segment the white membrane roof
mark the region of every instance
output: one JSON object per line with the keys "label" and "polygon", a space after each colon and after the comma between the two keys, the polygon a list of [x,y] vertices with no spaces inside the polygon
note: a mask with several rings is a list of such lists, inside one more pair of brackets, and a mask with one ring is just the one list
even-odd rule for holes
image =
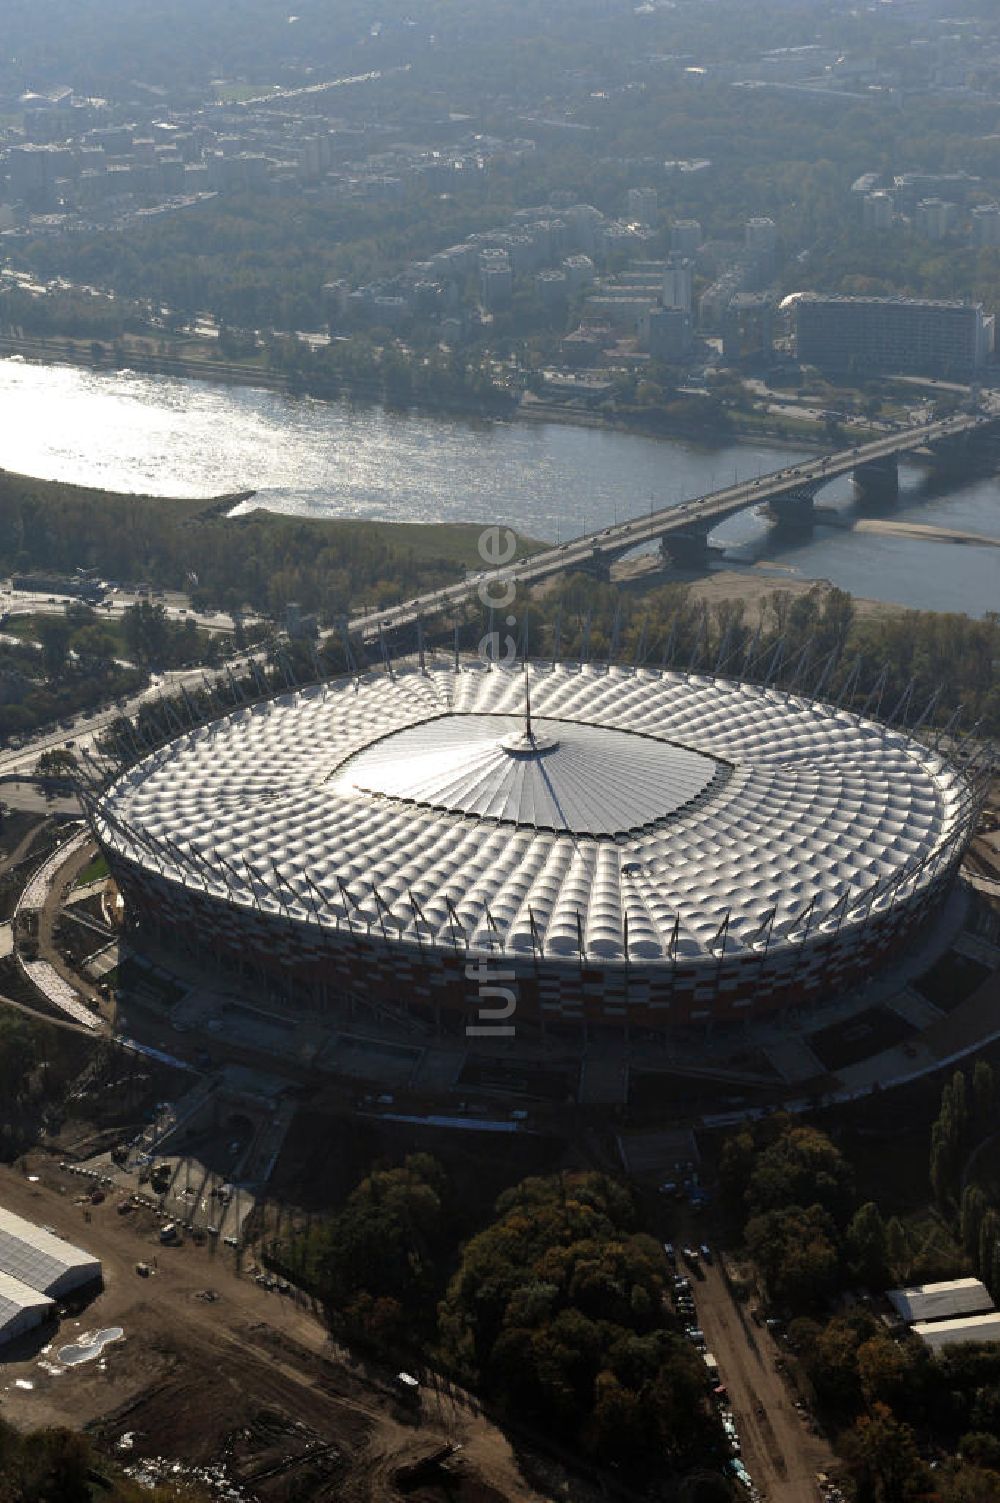
{"label": "white membrane roof", "polygon": [[527,734],[524,716],[448,714],[389,735],[355,757],[339,775],[335,787],[348,794],[359,790],[458,813],[478,815],[542,829],[592,835],[613,835],[660,820],[702,793],[715,776],[720,764],[701,754],[623,729],[535,717]]}
{"label": "white membrane roof", "polygon": [[451,664],[334,681],[239,710],[177,739],[130,769],[104,794],[97,825],[107,845],[152,871],[243,905],[319,924],[517,953],[588,954],[638,960],[715,954],[722,923],[726,955],[755,944],[773,911],[774,940],[843,925],[907,897],[930,876],[930,860],[960,836],[968,800],[964,778],[928,746],[857,716],[776,690],[681,673],[563,664],[529,667],[533,747],[526,742],[524,671]]}

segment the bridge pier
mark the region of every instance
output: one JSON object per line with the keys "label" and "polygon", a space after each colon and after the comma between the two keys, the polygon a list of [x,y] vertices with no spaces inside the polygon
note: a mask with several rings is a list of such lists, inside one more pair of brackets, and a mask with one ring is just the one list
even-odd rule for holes
{"label": "bridge pier", "polygon": [[672,532],[660,538],[660,551],[664,561],[683,567],[703,567],[707,562],[711,552],[708,542],[708,532],[692,531],[686,532]]}
{"label": "bridge pier", "polygon": [[857,465],[851,474],[856,497],[859,502],[889,502],[897,499],[899,488],[898,463],[895,454]]}
{"label": "bridge pier", "polygon": [[811,528],[815,518],[815,499],[813,489],[804,489],[800,491],[789,492],[772,497],[767,504],[766,510],[775,521],[784,526]]}
{"label": "bridge pier", "polygon": [[589,560],[577,566],[579,572],[583,573],[592,578],[604,583],[610,583],[612,561],[610,557],[595,553]]}

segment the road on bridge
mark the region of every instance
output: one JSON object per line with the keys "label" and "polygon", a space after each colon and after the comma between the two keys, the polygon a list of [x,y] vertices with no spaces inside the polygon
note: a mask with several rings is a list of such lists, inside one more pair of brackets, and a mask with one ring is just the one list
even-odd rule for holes
{"label": "road on bridge", "polygon": [[[465,581],[427,593],[390,608],[358,614],[347,623],[348,633],[370,639],[385,631],[412,625],[426,615],[458,606],[481,591],[485,603],[494,605],[499,622],[511,605],[518,584],[532,585],[564,571],[593,569],[594,565],[608,564],[630,550],[677,535],[706,534],[713,526],[749,507],[766,505],[785,497],[809,494],[835,478],[946,439],[954,439],[1000,421],[990,414],[960,414],[887,434],[868,443],[804,461],[750,481],[741,481],[697,499],[672,505],[520,559],[513,553],[501,563],[469,576]],[[498,555],[510,531],[499,525],[490,546]]]}

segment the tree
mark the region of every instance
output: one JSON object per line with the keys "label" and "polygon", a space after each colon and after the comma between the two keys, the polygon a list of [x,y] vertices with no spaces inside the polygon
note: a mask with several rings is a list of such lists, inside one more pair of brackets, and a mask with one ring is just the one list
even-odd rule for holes
{"label": "tree", "polygon": [[815,1309],[821,1305],[837,1285],[841,1269],[833,1220],[821,1205],[807,1207],[793,1206],[754,1217],[747,1223],[745,1233],[748,1248],[767,1285],[771,1299],[796,1311]]}
{"label": "tree", "polygon": [[38,620],[36,628],[37,637],[42,649],[42,659],[47,674],[51,677],[57,677],[66,666],[69,645],[73,630],[72,626],[65,616],[41,615]]}
{"label": "tree", "polygon": [[662,1296],[668,1271],[660,1244],[634,1230],[635,1206],[627,1189],[605,1176],[589,1172],[528,1179],[499,1197],[494,1222],[468,1242],[439,1312],[439,1342],[448,1360],[502,1404],[580,1443],[590,1456],[641,1472],[666,1464],[679,1467],[711,1453],[719,1439],[704,1407],[704,1369],[685,1343],[667,1327]]}
{"label": "tree", "polygon": [[[978,1467],[983,1467],[1000,1473],[1000,1437],[988,1432],[973,1432],[963,1436],[959,1443],[959,1453],[962,1460]],[[1000,1478],[997,1485],[1000,1487]]]}
{"label": "tree", "polygon": [[984,1059],[978,1059],[975,1064],[972,1083],[973,1111],[977,1129],[981,1135],[994,1128],[996,1123],[997,1090],[995,1073],[990,1062]]}
{"label": "tree", "polygon": [[916,1352],[908,1342],[896,1342],[887,1333],[879,1332],[861,1345],[857,1351],[856,1360],[862,1395],[869,1407],[881,1402],[897,1409],[910,1399],[916,1363]]}
{"label": "tree", "polygon": [[910,1239],[904,1226],[898,1216],[890,1216],[886,1226],[886,1258],[893,1279],[900,1279],[904,1283],[910,1276],[910,1270],[913,1253],[910,1248]]}
{"label": "tree", "polygon": [[54,748],[42,752],[35,763],[35,776],[64,782],[70,780],[78,767],[76,754],[67,748]]}
{"label": "tree", "polygon": [[886,1228],[877,1205],[873,1201],[860,1206],[849,1224],[846,1236],[847,1253],[852,1277],[877,1289],[886,1287],[888,1269]]}
{"label": "tree", "polygon": [[1000,1214],[994,1208],[988,1208],[983,1215],[979,1230],[978,1242],[974,1256],[974,1264],[981,1278],[988,1280],[992,1278],[995,1255],[997,1247],[1000,1242]]}
{"label": "tree", "polygon": [[859,1503],[904,1503],[916,1497],[928,1486],[929,1478],[918,1453],[913,1432],[909,1426],[897,1420],[885,1403],[874,1403],[871,1414],[862,1416],[857,1420],[852,1436]]}
{"label": "tree", "polygon": [[836,1317],[815,1333],[813,1340],[808,1343],[797,1342],[796,1347],[820,1401],[842,1419],[848,1419],[857,1413],[862,1401],[860,1382],[857,1367],[857,1353],[861,1343],[875,1333],[874,1322],[866,1317],[859,1321]]}
{"label": "tree", "polygon": [[74,632],[71,646],[81,660],[89,660],[94,663],[105,663],[114,658],[116,650],[116,641],[114,635],[103,626],[96,624],[86,626]]}
{"label": "tree", "polygon": [[971,1184],[965,1187],[962,1195],[960,1209],[960,1234],[963,1246],[967,1254],[975,1260],[979,1250],[980,1229],[987,1206],[986,1199],[979,1185]]}
{"label": "tree", "polygon": [[141,599],[122,613],[122,631],[128,654],[138,662],[155,664],[163,661],[168,637],[168,624],[164,606]]}
{"label": "tree", "polygon": [[854,1199],[852,1168],[826,1135],[813,1127],[789,1123],[785,1124],[773,1143],[758,1152],[751,1171],[745,1200],[751,1214],[791,1206],[822,1206],[841,1224],[849,1215]]}

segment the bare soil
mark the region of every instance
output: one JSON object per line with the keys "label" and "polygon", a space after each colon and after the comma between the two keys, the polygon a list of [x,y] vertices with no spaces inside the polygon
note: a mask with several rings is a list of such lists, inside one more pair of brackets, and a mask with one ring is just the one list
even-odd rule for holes
{"label": "bare soil", "polygon": [[[461,1448],[427,1483],[405,1495],[419,1503],[542,1503],[542,1498],[525,1480],[507,1439],[464,1394],[424,1391],[418,1411],[410,1415],[397,1403],[389,1374],[365,1367],[333,1343],[306,1301],[259,1287],[238,1265],[235,1252],[214,1243],[161,1247],[156,1216],[142,1210],[119,1216],[114,1195],[98,1205],[81,1204],[83,1182],[36,1153],[19,1168],[0,1166],[0,1204],[58,1232],[101,1258],[106,1286],[84,1309],[66,1314],[57,1333],[48,1330],[5,1350],[0,1380],[3,1417],[24,1428],[51,1425],[87,1426],[101,1447],[111,1453],[126,1432],[133,1437],[129,1459],[163,1455],[191,1464],[225,1460],[231,1478],[264,1503],[304,1498],[321,1503],[373,1503],[400,1498],[397,1471],[450,1441]],[[125,1339],[105,1348],[102,1359],[53,1374],[39,1364],[82,1333],[121,1325]],[[139,1261],[152,1267],[149,1278],[135,1272]]]}

